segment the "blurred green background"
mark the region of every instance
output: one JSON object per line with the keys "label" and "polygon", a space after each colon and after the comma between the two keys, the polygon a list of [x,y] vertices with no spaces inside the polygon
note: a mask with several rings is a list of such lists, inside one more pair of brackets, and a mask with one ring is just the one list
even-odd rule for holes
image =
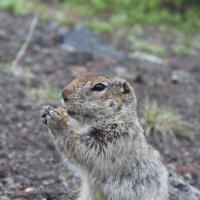
{"label": "blurred green background", "polygon": [[200,4],[199,0],[123,0],[54,0],[33,0],[35,1],[27,0],[0,0],[0,10],[9,10],[14,13],[22,15],[29,13],[37,13],[43,18],[48,20],[52,19],[56,19],[63,24],[73,24],[80,21],[86,23],[93,28],[103,32],[112,32],[118,28],[123,27],[129,27],[136,24],[143,25],[163,25],[170,29],[175,28],[188,33],[200,33],[200,14],[199,10]]}

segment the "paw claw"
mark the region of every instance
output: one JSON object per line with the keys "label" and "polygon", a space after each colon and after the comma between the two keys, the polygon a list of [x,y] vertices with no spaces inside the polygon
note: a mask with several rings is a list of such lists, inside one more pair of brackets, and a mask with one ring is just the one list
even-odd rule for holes
{"label": "paw claw", "polygon": [[51,117],[49,116],[46,117],[47,125],[49,126],[51,122],[49,121],[51,121]]}
{"label": "paw claw", "polygon": [[45,118],[43,118],[42,121],[44,124],[47,124],[47,119]]}
{"label": "paw claw", "polygon": [[44,111],[46,111],[48,114],[50,110],[53,109],[52,107],[48,105],[49,106],[45,106],[43,107]]}
{"label": "paw claw", "polygon": [[49,115],[49,113],[43,110],[42,111],[41,109],[40,114],[42,118],[46,118],[47,115]]}

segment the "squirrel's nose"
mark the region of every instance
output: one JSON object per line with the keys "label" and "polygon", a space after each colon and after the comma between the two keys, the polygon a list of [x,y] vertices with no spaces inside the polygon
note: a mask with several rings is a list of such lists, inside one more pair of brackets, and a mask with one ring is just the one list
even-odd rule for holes
{"label": "squirrel's nose", "polygon": [[66,90],[63,90],[61,93],[61,97],[66,103],[68,100],[68,98]]}

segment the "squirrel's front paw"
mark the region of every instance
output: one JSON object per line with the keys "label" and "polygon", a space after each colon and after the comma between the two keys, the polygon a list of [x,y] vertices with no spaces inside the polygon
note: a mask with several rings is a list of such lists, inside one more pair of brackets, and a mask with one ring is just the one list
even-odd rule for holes
{"label": "squirrel's front paw", "polygon": [[67,122],[67,112],[63,109],[59,107],[60,108],[55,109],[50,106],[45,106],[40,110],[41,114],[42,122],[48,126],[51,130],[55,132],[55,131],[60,130],[66,129],[68,127]]}

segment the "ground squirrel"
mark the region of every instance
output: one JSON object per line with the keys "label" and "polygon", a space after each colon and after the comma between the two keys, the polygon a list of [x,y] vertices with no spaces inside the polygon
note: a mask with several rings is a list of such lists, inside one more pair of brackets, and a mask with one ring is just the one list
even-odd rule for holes
{"label": "ground squirrel", "polygon": [[143,131],[137,116],[136,105],[137,104],[134,90],[127,81],[118,77],[112,77],[94,73],[82,73],[74,80],[69,84],[65,86],[61,93],[62,105],[65,109],[55,109],[50,106],[44,106],[41,112],[41,116],[43,123],[49,127],[55,144],[64,159],[68,161],[70,168],[78,170],[83,183],[81,191],[77,200],[168,200],[168,176],[166,168],[162,164],[159,153],[155,150],[146,142]]}

